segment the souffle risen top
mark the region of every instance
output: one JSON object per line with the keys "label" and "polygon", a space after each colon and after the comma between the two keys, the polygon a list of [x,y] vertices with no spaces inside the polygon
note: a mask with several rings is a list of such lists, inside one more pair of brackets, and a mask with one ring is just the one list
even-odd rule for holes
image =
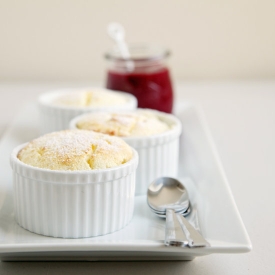
{"label": "souffle risen top", "polygon": [[111,135],[122,137],[132,137],[149,136],[159,134],[169,130],[170,128],[166,122],[162,121],[160,117],[154,112],[147,110],[141,110],[137,111],[133,111],[117,113],[115,112],[100,112],[87,114],[77,121],[76,126],[79,129],[91,130]]}
{"label": "souffle risen top", "polygon": [[55,132],[44,135],[30,142],[19,152],[18,157],[20,160],[26,164],[36,167],[53,170],[85,170],[102,169],[114,167],[121,165],[132,159],[133,153],[130,146],[120,138],[90,131],[80,130],[64,130],[66,131]]}

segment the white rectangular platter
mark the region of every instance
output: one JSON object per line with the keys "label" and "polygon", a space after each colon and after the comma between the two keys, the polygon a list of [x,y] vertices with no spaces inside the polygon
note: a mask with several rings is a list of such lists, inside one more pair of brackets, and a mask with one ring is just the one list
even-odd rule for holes
{"label": "white rectangular platter", "polygon": [[47,237],[32,233],[20,227],[14,220],[12,192],[12,175],[9,160],[10,153],[14,147],[39,136],[38,113],[35,103],[31,103],[21,110],[12,124],[1,139],[0,148],[0,256],[2,261],[43,260],[82,260],[93,261],[110,260],[114,261],[129,260],[191,260],[195,257],[216,253],[243,253],[251,250],[251,244],[235,203],[228,183],[225,176],[209,131],[201,111],[189,103],[179,103],[176,107],[176,114],[181,119],[183,127],[180,150],[179,178],[183,180],[190,195],[193,211],[189,219],[194,225],[199,227],[201,232],[211,245],[211,247],[203,248],[193,248],[165,247],[164,242],[165,221],[152,213],[147,205],[145,196],[136,196],[134,217],[128,226],[117,232],[103,236],[83,239],[66,239]]}

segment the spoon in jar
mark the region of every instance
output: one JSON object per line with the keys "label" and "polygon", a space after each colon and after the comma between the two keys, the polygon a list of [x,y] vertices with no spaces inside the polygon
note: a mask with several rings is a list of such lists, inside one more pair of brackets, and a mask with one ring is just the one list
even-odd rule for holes
{"label": "spoon in jar", "polygon": [[162,177],[155,180],[149,185],[147,193],[147,203],[152,211],[159,216],[166,217],[165,244],[167,246],[179,246],[200,247],[209,246],[209,244],[189,222],[183,217],[184,213],[190,213],[190,203],[188,194],[186,189],[182,183],[174,178],[166,177]]}
{"label": "spoon in jar", "polygon": [[114,22],[113,22],[108,25],[107,30],[109,35],[116,43],[122,57],[122,58],[126,60],[126,67],[128,71],[133,71],[134,67],[134,63],[131,59],[130,61],[131,56],[128,48],[126,43],[125,42],[124,38],[125,36],[125,31],[122,25],[118,23]]}

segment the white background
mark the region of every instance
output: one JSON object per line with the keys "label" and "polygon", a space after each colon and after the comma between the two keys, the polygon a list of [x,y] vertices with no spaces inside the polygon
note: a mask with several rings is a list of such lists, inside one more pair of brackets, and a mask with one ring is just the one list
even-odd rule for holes
{"label": "white background", "polygon": [[106,33],[106,26],[111,21],[117,21],[123,24],[127,32],[126,37],[128,42],[140,42],[157,43],[168,47],[172,52],[170,63],[175,79],[193,80],[212,79],[275,78],[275,72],[275,0],[207,0],[168,0],[76,0],[0,0],[0,80],[43,81],[61,80],[70,81],[85,81],[102,80],[105,75],[105,64],[103,54],[113,44]]}

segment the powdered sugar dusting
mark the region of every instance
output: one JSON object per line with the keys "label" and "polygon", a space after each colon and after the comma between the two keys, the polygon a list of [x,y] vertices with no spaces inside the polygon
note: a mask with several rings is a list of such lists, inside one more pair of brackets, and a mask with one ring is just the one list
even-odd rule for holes
{"label": "powdered sugar dusting", "polygon": [[[31,142],[23,149],[19,153],[18,158],[26,163],[34,166],[56,170],[77,170],[81,170],[106,168],[119,165],[130,159],[132,154],[131,148],[122,140],[118,138],[90,131],[76,130],[65,130],[67,131],[54,132],[43,136]],[[105,158],[105,164],[103,163]]]}

